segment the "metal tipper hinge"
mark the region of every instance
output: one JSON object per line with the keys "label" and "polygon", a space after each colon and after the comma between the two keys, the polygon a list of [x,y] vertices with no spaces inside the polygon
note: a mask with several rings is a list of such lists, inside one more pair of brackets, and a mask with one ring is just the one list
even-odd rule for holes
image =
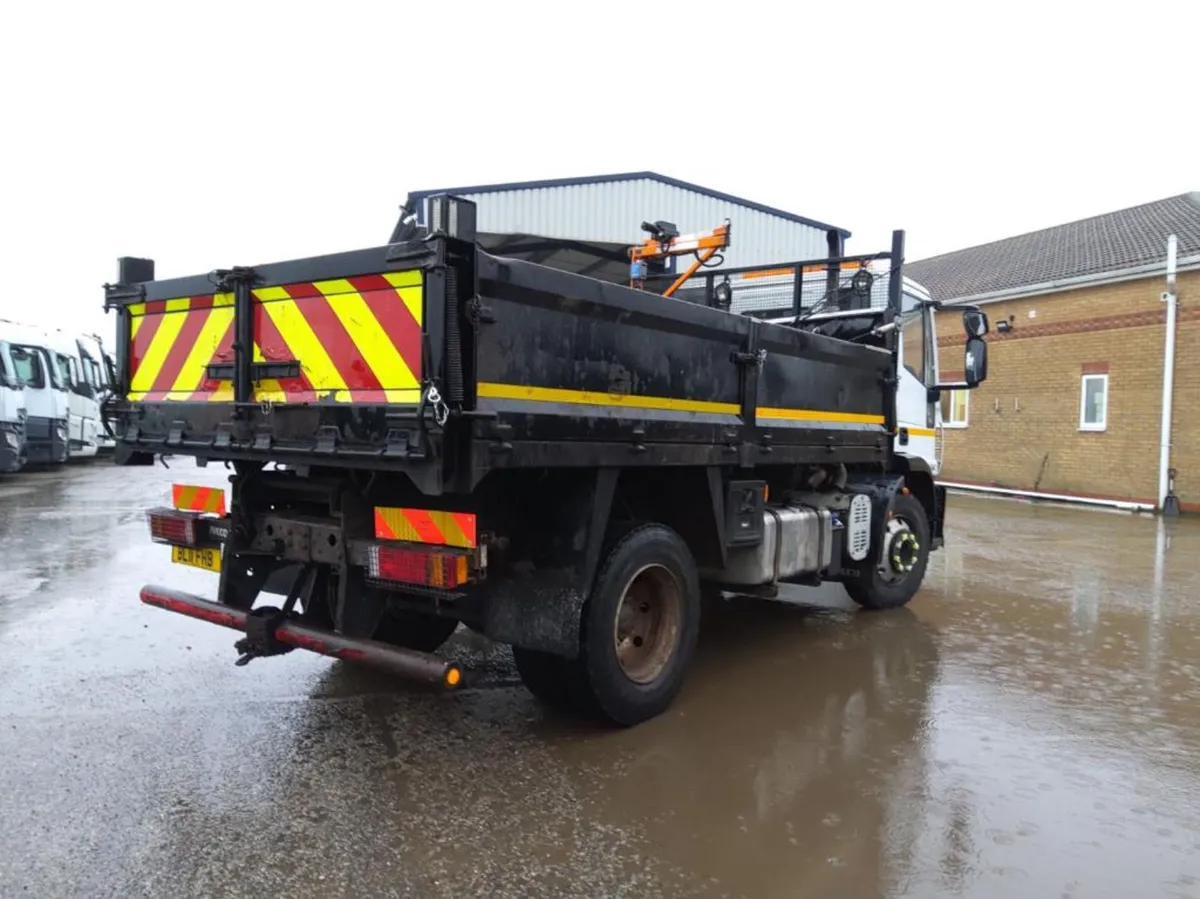
{"label": "metal tipper hinge", "polygon": [[739,365],[749,366],[752,365],[761,369],[765,363],[767,353],[765,349],[759,349],[755,351],[731,351],[731,361]]}

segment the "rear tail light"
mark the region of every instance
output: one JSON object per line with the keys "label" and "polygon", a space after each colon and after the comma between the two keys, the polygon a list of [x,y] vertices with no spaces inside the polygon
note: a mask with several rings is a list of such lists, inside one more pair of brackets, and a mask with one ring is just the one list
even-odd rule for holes
{"label": "rear tail light", "polygon": [[466,555],[399,547],[372,543],[368,548],[367,561],[368,578],[376,581],[392,583],[409,584],[448,589],[456,588],[468,582],[470,578],[469,560]]}
{"label": "rear tail light", "polygon": [[197,519],[196,514],[166,509],[155,509],[147,513],[152,539],[155,542],[172,545],[193,546],[197,545]]}

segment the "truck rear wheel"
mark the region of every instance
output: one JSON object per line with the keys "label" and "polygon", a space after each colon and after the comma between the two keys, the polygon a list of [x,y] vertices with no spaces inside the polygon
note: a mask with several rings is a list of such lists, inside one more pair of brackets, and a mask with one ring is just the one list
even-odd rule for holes
{"label": "truck rear wheel", "polygon": [[642,525],[628,532],[615,544],[603,560],[584,611],[580,655],[577,662],[586,699],[607,722],[621,726],[631,726],[657,716],[667,709],[681,689],[687,667],[694,654],[698,636],[701,606],[699,581],[694,560],[684,541],[673,530],[661,525]]}
{"label": "truck rear wheel", "polygon": [[455,631],[459,623],[457,619],[424,614],[405,610],[386,613],[376,627],[374,639],[396,646],[423,652],[433,652],[443,645]]}
{"label": "truck rear wheel", "polygon": [[858,578],[844,583],[847,592],[856,603],[865,609],[874,610],[897,608],[907,604],[921,586],[929,560],[930,542],[928,517],[924,507],[916,497],[910,494],[900,493],[894,497],[890,507],[882,545],[873,565]]}
{"label": "truck rear wheel", "polygon": [[579,685],[578,668],[575,661],[541,651],[512,646],[512,653],[516,669],[523,684],[536,699],[557,710],[572,711],[578,702]]}

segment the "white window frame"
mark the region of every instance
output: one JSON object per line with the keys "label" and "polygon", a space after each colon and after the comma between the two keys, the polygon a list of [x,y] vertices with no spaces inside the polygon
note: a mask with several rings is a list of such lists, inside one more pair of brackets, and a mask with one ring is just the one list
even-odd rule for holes
{"label": "white window frame", "polygon": [[[1080,386],[1081,384],[1079,423],[1079,431],[1102,432],[1107,430],[1107,421],[1109,385],[1108,374],[1098,374],[1081,374]],[[1100,380],[1103,384],[1103,416],[1100,422],[1087,422],[1086,417],[1087,407],[1086,403],[1087,391],[1087,383],[1092,380]]]}
{"label": "white window frame", "polygon": [[962,394],[963,402],[963,417],[962,421],[954,421],[944,417],[941,423],[943,428],[954,429],[963,429],[968,427],[969,421],[969,408],[970,390],[952,390],[947,392],[949,400],[948,405],[952,411],[953,407],[955,394]]}

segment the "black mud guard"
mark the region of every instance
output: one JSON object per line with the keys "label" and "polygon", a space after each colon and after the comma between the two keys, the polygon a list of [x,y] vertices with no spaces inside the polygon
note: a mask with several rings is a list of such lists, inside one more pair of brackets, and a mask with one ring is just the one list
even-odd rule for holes
{"label": "black mud guard", "polygon": [[906,476],[894,472],[875,474],[853,474],[845,487],[848,493],[863,494],[871,499],[871,541],[867,559],[876,559],[882,545],[887,518],[887,512],[893,498],[904,485]]}
{"label": "black mud guard", "polygon": [[937,484],[935,477],[927,462],[922,457],[901,456],[897,458],[898,467],[905,477],[905,485],[922,504],[926,510],[929,521],[932,549],[939,549],[943,544],[943,527],[945,511],[946,488]]}
{"label": "black mud guard", "polygon": [[577,489],[561,497],[555,508],[557,530],[564,538],[556,560],[562,563],[495,582],[488,587],[484,604],[483,633],[493,640],[569,658],[577,657],[579,649],[581,615],[598,567],[620,469],[600,468],[593,479],[581,480]]}
{"label": "black mud guard", "polygon": [[847,486],[847,491],[865,494],[871,498],[872,507],[871,545],[869,558],[875,558],[881,547],[885,529],[887,511],[894,496],[903,488],[907,488],[926,510],[929,521],[932,550],[942,546],[942,510],[944,506],[944,488],[937,486],[930,469],[923,459],[911,457],[896,458],[898,471],[876,474],[853,474]]}

